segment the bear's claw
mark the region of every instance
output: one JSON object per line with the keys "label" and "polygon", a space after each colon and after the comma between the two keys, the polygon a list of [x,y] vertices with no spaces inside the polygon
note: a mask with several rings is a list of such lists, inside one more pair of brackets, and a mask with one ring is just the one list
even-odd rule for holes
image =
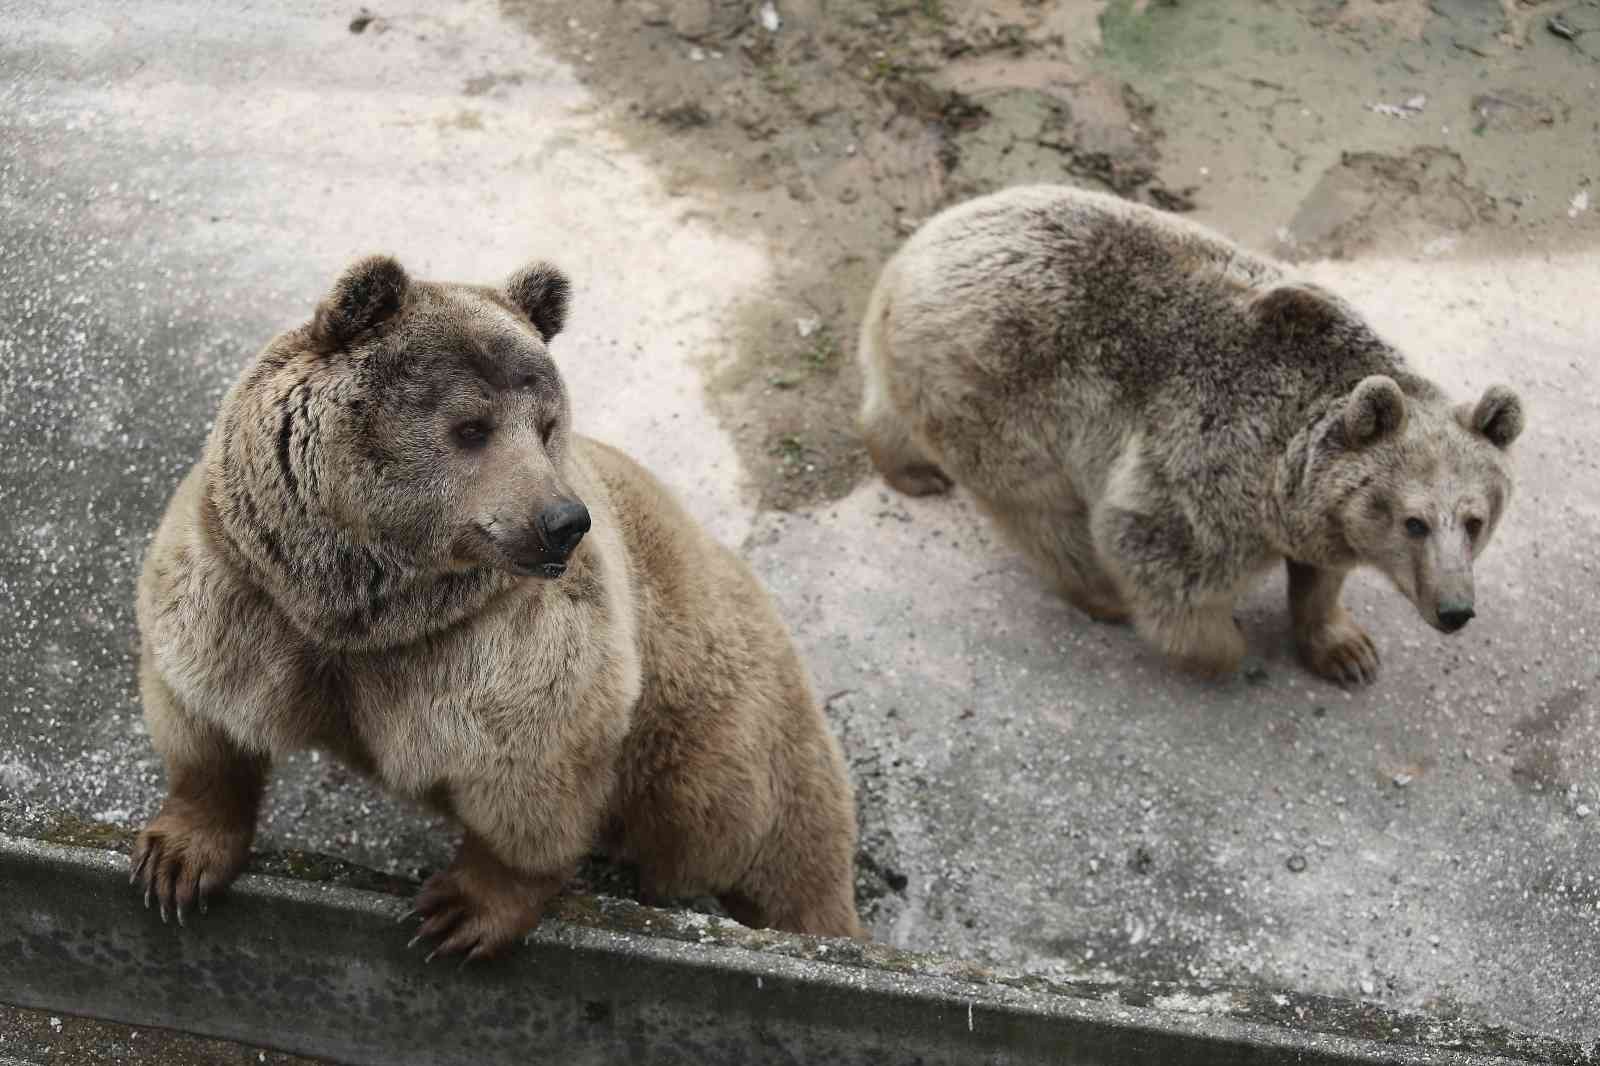
{"label": "bear's claw", "polygon": [[243,867],[250,846],[250,834],[165,810],[139,835],[130,858],[130,883],[142,885],[145,909],[156,903],[164,925],[174,915],[180,926],[186,926],[188,916],[197,906],[201,914],[207,913],[207,896],[232,881]]}
{"label": "bear's claw", "polygon": [[1380,659],[1376,646],[1367,633],[1353,622],[1343,621],[1329,626],[1302,643],[1301,654],[1308,668],[1320,676],[1337,683],[1353,685],[1373,683],[1379,674]]}
{"label": "bear's claw", "polygon": [[426,962],[438,955],[464,954],[467,962],[485,959],[497,954],[538,925],[548,895],[517,879],[485,876],[483,871],[459,865],[430,877],[417,897],[410,915],[424,919],[407,948],[425,940],[435,942]]}

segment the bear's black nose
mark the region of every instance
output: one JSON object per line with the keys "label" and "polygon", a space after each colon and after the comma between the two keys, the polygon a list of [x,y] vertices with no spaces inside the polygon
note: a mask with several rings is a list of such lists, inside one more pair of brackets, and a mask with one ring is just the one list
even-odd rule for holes
{"label": "bear's black nose", "polygon": [[1446,632],[1454,632],[1465,626],[1476,614],[1471,606],[1454,606],[1452,607],[1442,607],[1439,611],[1439,620],[1442,627]]}
{"label": "bear's black nose", "polygon": [[576,501],[567,500],[556,503],[543,511],[538,518],[541,535],[548,549],[564,557],[572,552],[590,528],[590,517],[585,505]]}

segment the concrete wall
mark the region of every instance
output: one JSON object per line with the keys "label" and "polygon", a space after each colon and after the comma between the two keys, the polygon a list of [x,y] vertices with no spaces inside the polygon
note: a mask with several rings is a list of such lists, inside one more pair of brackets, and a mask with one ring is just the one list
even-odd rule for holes
{"label": "concrete wall", "polygon": [[[547,921],[511,958],[483,965],[424,964],[422,951],[407,952],[402,898],[318,883],[252,875],[186,929],[168,926],[139,905],[119,853],[0,836],[0,1001],[225,1037],[359,1064],[619,1063],[1016,1064],[1483,1063],[1502,1060],[1486,1051],[1551,1062],[1586,1062],[1581,1049],[1539,1040],[1508,1046],[1503,1034],[1444,1030],[1366,1008],[1342,1015],[1323,1001],[1280,1005],[1345,1033],[1322,1033],[1246,1020],[1249,992],[1164,993],[1130,987],[1087,999],[1035,982],[1009,983],[979,969],[873,947],[747,931],[712,919],[584,898],[563,900],[560,920]],[[1130,1006],[1130,1000],[1187,1005],[1187,1011]]]}

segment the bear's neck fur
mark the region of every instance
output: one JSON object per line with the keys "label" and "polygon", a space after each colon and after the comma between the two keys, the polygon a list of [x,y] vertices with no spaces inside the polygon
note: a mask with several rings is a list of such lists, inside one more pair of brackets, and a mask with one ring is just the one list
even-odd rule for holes
{"label": "bear's neck fur", "polygon": [[490,602],[520,584],[517,577],[486,567],[440,573],[422,572],[336,534],[327,536],[325,530],[275,528],[261,521],[261,503],[208,470],[205,492],[200,501],[202,524],[211,546],[240,578],[264,590],[273,603],[311,643],[330,651],[374,651],[413,643],[483,612]]}

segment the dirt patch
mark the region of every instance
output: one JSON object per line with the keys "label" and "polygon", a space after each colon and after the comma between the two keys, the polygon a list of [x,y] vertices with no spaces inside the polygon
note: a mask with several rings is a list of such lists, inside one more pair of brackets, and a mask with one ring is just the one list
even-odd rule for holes
{"label": "dirt patch", "polygon": [[1502,255],[1593,246],[1600,234],[1594,211],[1573,209],[1596,176],[1594,101],[1600,89],[1600,66],[1581,44],[1547,31],[1547,18],[1574,4],[1456,0],[1304,0],[1254,5],[1114,1],[1105,8],[1100,63],[1114,67],[1155,110],[1162,131],[1159,173],[1167,187],[1186,189],[1199,217],[1253,248],[1307,258],[1336,252],[1411,257]]}
{"label": "dirt patch", "polygon": [[[766,245],[775,264],[773,286],[737,309],[727,326],[734,355],[705,368],[713,407],[733,435],[762,507],[790,509],[841,496],[870,470],[853,426],[860,385],[853,364],[857,320],[883,262],[920,221],[948,204],[1007,185],[1041,181],[1087,185],[1200,217],[1255,248],[1299,258],[1365,254],[1470,254],[1600,237],[1600,211],[1582,211],[1600,129],[1591,116],[1598,67],[1581,39],[1563,40],[1541,28],[1560,5],[1439,0],[1299,0],[1269,5],[1201,4],[1162,0],[1045,4],[1032,0],[634,0],[577,7],[550,0],[503,0],[504,10],[566,56],[606,103],[620,133],[659,167],[670,190],[696,194],[717,225]],[[465,96],[496,91],[481,78],[463,84]]]}
{"label": "dirt patch", "polygon": [[[882,263],[919,222],[947,204],[1021,180],[1075,181],[1172,206],[1183,206],[1181,191],[1168,195],[1155,176],[1160,147],[1151,106],[1119,79],[1084,65],[1099,37],[1094,5],[1064,14],[1053,5],[912,0],[792,0],[774,5],[704,0],[605,4],[578,9],[546,0],[505,0],[504,9],[564,52],[605,99],[620,101],[615,122],[625,137],[661,167],[670,190],[705,192],[715,223],[767,244],[776,266],[772,290],[740,307],[729,324],[735,356],[707,370],[714,407],[734,436],[763,507],[788,509],[843,495],[870,470],[853,425],[860,385],[853,365],[856,324]],[[475,80],[462,91],[479,94],[487,88]]]}
{"label": "dirt patch", "polygon": [[1280,237],[1277,253],[1285,259],[1342,259],[1378,246],[1381,241],[1409,240],[1425,248],[1449,249],[1456,238],[1439,234],[1464,233],[1479,225],[1493,225],[1498,219],[1499,207],[1495,199],[1471,183],[1459,153],[1427,145],[1400,156],[1371,152],[1347,152],[1320,179]]}
{"label": "dirt patch", "polygon": [[158,1063],[165,1066],[317,1066],[326,1061],[148,1026],[134,1026],[62,1013],[0,1005],[0,1050],[5,1053],[0,1062],[20,1066],[35,1062],[61,1063],[67,1066],[112,1066],[116,1064]]}

